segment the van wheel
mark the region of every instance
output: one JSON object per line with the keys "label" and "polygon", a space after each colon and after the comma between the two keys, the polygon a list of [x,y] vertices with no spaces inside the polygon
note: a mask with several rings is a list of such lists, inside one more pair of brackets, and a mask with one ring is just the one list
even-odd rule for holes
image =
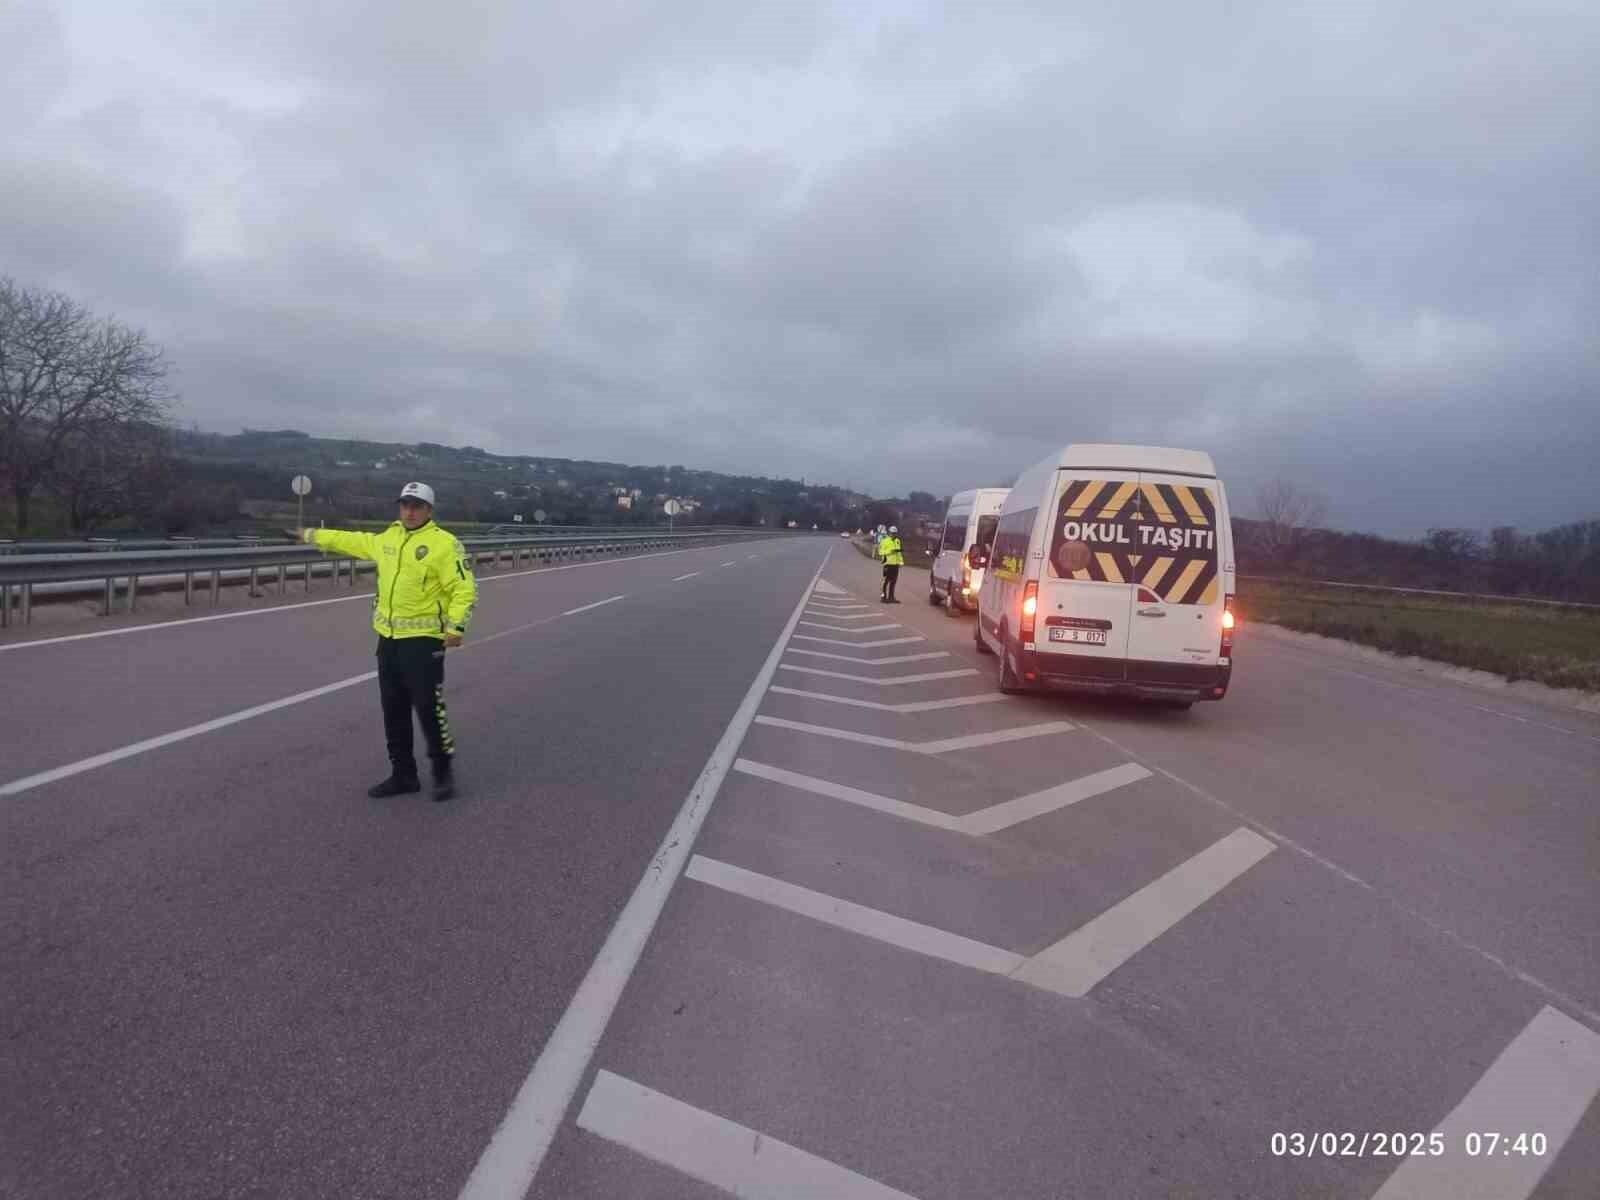
{"label": "van wheel", "polygon": [[958,619],[960,615],[960,609],[955,594],[953,582],[947,586],[947,593],[945,601],[946,615],[953,619]]}
{"label": "van wheel", "polygon": [[981,616],[979,622],[975,624],[974,635],[975,648],[980,655],[992,655],[993,652],[984,640],[982,635],[981,622]]}
{"label": "van wheel", "polygon": [[1009,650],[1006,644],[1005,633],[1002,629],[1001,640],[1001,648],[999,652],[1000,666],[998,689],[1001,693],[1009,695],[1020,695],[1026,690],[1012,670]]}

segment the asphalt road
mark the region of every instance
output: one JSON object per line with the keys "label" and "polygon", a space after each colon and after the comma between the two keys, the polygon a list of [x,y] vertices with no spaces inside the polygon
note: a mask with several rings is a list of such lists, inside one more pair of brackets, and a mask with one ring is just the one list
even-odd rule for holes
{"label": "asphalt road", "polygon": [[[1057,698],[995,698],[993,661],[973,653],[970,624],[925,606],[908,571],[897,608],[876,605],[872,565],[842,543],[802,538],[486,579],[470,646],[449,656],[447,688],[461,756],[459,800],[368,802],[363,789],[385,772],[364,603],[339,601],[0,650],[6,752],[0,774],[0,903],[3,907],[0,1193],[8,1196],[457,1197],[500,1129],[539,1197],[879,1196],[958,1197],[1593,1197],[1600,1193],[1600,819],[1600,722],[1348,660],[1245,629],[1230,697],[1185,713]],[[531,1067],[571,1043],[563,1017],[630,897],[654,880],[667,902],[601,1036],[577,1046],[575,1089],[544,1153],[513,1131]],[[709,761],[729,768],[675,884],[664,841]],[[1392,1157],[1361,1135],[1436,1132],[1446,1152]],[[1273,1153],[1348,1131],[1341,1153]],[[1542,1155],[1481,1136],[1542,1133]]]}

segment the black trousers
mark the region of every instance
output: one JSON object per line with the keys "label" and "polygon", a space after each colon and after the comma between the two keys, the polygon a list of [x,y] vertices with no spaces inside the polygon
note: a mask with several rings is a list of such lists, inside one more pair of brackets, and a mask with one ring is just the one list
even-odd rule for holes
{"label": "black trousers", "polygon": [[894,599],[896,586],[900,569],[899,565],[887,564],[883,567],[883,598]]}
{"label": "black trousers", "polygon": [[455,747],[443,695],[445,649],[440,638],[424,637],[392,639],[380,636],[377,647],[378,679],[389,758],[395,775],[402,778],[416,778],[417,766],[413,751],[413,713],[421,726],[427,751],[436,771],[448,768]]}

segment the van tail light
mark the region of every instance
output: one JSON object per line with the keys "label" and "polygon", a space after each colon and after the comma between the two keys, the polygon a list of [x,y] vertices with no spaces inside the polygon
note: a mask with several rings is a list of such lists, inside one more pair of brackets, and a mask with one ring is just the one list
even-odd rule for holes
{"label": "van tail light", "polygon": [[1037,591],[1038,587],[1037,581],[1029,581],[1026,585],[1022,603],[1020,632],[1022,644],[1031,645],[1034,641],[1036,618],[1038,603]]}
{"label": "van tail light", "polygon": [[1225,598],[1224,609],[1222,616],[1221,629],[1220,657],[1231,658],[1233,651],[1233,643],[1236,618],[1233,610],[1234,594],[1227,594]]}

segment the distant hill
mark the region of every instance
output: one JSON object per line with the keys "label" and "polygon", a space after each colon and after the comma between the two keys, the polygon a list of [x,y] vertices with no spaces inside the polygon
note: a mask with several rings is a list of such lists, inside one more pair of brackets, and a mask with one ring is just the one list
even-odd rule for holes
{"label": "distant hill", "polygon": [[392,517],[398,488],[409,479],[424,479],[438,492],[441,514],[447,521],[509,523],[519,514],[529,524],[541,510],[550,524],[643,524],[664,521],[662,506],[671,497],[683,506],[679,524],[732,524],[852,529],[864,520],[872,498],[847,489],[797,480],[731,475],[674,465],[645,466],[529,455],[500,456],[477,447],[320,438],[295,430],[248,430],[240,435],[177,432],[174,446],[182,473],[200,493],[215,494],[204,519],[215,521],[231,502],[242,512],[262,519],[295,510],[289,479],[302,472],[314,481],[307,516],[376,520]]}

